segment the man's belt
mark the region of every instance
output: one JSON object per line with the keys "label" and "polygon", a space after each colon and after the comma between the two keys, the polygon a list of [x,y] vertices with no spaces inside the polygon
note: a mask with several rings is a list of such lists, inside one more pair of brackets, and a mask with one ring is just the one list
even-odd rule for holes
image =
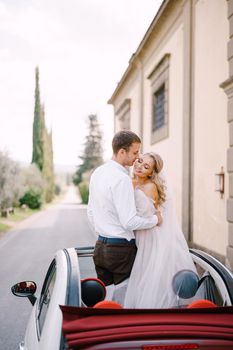
{"label": "man's belt", "polygon": [[135,245],[135,239],[131,239],[129,242],[127,239],[123,238],[116,238],[104,237],[100,235],[98,237],[98,241],[100,241],[107,244],[122,244]]}

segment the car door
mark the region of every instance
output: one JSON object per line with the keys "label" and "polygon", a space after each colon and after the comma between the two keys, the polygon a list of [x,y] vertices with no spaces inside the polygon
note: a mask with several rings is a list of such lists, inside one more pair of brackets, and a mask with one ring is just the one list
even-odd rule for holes
{"label": "car door", "polygon": [[35,303],[27,326],[24,340],[20,345],[20,350],[59,350],[64,348],[62,333],[62,313],[60,309],[60,305],[81,306],[80,281],[80,274],[77,254],[74,248],[73,248],[59,250],[56,254],[47,271],[40,295],[37,299]]}
{"label": "car door", "polygon": [[26,330],[25,339],[21,346],[21,349],[30,350],[60,350],[62,317],[59,305],[66,305],[67,296],[68,274],[67,258],[65,253],[61,249],[56,255],[49,267],[41,290],[41,293],[34,306]]}
{"label": "car door", "polygon": [[48,270],[42,289],[38,307],[37,327],[37,331],[40,339],[41,333],[42,335],[43,328],[46,318],[47,313],[49,309],[51,299],[55,283],[56,277],[56,262],[54,258]]}

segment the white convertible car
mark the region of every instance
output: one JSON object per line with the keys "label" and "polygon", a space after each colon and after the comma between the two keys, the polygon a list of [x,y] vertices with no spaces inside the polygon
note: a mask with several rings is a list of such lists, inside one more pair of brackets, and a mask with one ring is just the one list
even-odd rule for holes
{"label": "white convertible car", "polygon": [[[32,312],[27,327],[25,336],[19,346],[20,350],[48,350],[81,349],[91,350],[104,349],[141,349],[145,350],[162,349],[233,349],[233,274],[217,260],[204,252],[192,249],[190,251],[199,275],[192,276],[190,271],[183,270],[174,277],[173,285],[177,292],[177,304],[175,308],[169,309],[144,310],[114,309],[97,308],[93,307],[97,302],[103,300],[105,296],[105,288],[96,278],[92,259],[93,247],[82,247],[59,250],[56,254],[48,269],[40,295],[36,296],[36,283],[32,281],[24,281],[16,283],[12,288],[12,294],[21,297],[28,297],[33,306]],[[196,304],[196,308],[188,308],[186,300],[190,300],[190,296],[194,300],[201,299],[201,304]],[[212,308],[203,308],[203,299],[217,306]],[[189,287],[186,281],[193,281]]]}

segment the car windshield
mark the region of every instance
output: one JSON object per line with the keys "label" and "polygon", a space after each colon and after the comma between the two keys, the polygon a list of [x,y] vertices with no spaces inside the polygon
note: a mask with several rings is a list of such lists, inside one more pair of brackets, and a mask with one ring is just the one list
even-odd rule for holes
{"label": "car windshield", "polygon": [[79,254],[79,262],[80,278],[82,279],[90,277],[97,277],[96,275],[95,268],[92,256],[93,256],[92,252],[82,252],[82,250]]}

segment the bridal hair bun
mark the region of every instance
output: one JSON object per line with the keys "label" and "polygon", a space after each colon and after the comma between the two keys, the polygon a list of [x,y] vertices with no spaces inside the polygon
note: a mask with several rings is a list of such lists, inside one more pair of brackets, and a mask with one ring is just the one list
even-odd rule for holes
{"label": "bridal hair bun", "polygon": [[151,152],[148,154],[154,159],[155,163],[155,169],[154,169],[157,174],[160,173],[163,167],[163,161],[161,157],[159,157],[161,156],[155,153]]}

